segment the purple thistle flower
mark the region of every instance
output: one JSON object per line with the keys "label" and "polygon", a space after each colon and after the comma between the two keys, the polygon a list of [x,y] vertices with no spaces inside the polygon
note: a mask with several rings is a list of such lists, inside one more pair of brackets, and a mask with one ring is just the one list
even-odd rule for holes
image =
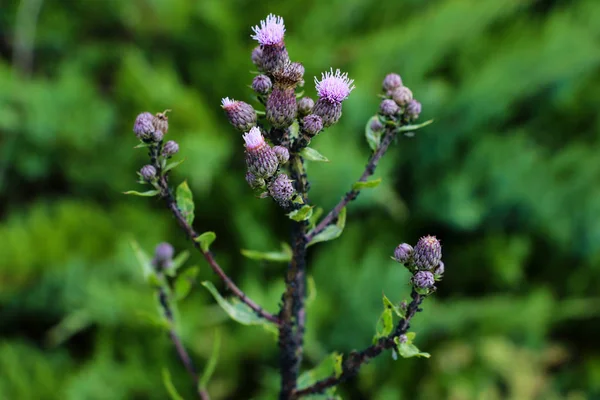
{"label": "purple thistle flower", "polygon": [[392,100],[390,99],[384,99],[380,104],[380,112],[381,114],[386,116],[391,117],[397,114],[400,110],[399,106]]}
{"label": "purple thistle flower", "polygon": [[410,262],[412,258],[413,251],[413,247],[407,243],[403,243],[399,245],[395,248],[394,254],[394,258],[399,262],[404,264]]}
{"label": "purple thistle flower", "polygon": [[383,86],[384,91],[389,92],[398,87],[402,86],[402,80],[400,76],[398,74],[394,73],[390,73],[384,78],[382,86]]}
{"label": "purple thistle flower", "polygon": [[137,116],[134,125],[133,130],[136,135],[140,140],[144,139],[148,139],[155,129],[153,123],[154,116],[148,112],[143,112]]}
{"label": "purple thistle flower", "polygon": [[256,111],[254,109],[251,105],[244,102],[226,98],[222,98],[222,107],[225,111],[231,124],[237,129],[241,131],[247,131],[256,125],[257,117]]}
{"label": "purple thistle flower", "polygon": [[143,179],[147,181],[150,181],[156,177],[157,171],[155,167],[151,165],[145,165],[145,166],[141,168],[140,172],[139,172]]}
{"label": "purple thistle flower", "polygon": [[350,93],[355,87],[353,84],[354,80],[348,78],[348,73],[342,73],[338,68],[334,73],[332,67],[330,71],[323,73],[320,82],[315,76],[315,84],[319,99],[325,99],[331,103],[340,103],[348,97]]}
{"label": "purple thistle flower", "polygon": [[263,70],[263,51],[260,45],[254,48],[251,54],[251,59],[253,63],[259,70]]}
{"label": "purple thistle flower", "polygon": [[421,112],[422,107],[420,102],[414,99],[409,101],[408,105],[406,107],[405,113],[408,119],[412,121],[417,119],[419,116]]}
{"label": "purple thistle flower", "polygon": [[377,119],[373,119],[370,125],[370,129],[375,132],[379,132],[383,130],[385,128],[379,119],[380,118],[375,118]]}
{"label": "purple thistle flower", "polygon": [[179,146],[176,141],[171,140],[167,142],[166,142],[163,148],[162,155],[166,157],[170,157],[175,154],[179,151]]}
{"label": "purple thistle flower", "polygon": [[412,281],[414,285],[418,288],[423,289],[428,289],[434,286],[435,282],[434,276],[431,272],[427,271],[417,271],[413,277]]}
{"label": "purple thistle flower", "polygon": [[294,87],[288,87],[282,88],[275,86],[275,87],[267,99],[266,108],[266,118],[274,127],[281,128],[285,128],[291,125],[297,116],[297,105]]}
{"label": "purple thistle flower", "polygon": [[268,76],[260,74],[262,75],[257,75],[253,80],[252,85],[252,89],[256,92],[260,94],[264,94],[268,93],[271,89],[272,85],[271,79]]}
{"label": "purple thistle flower", "polygon": [[308,115],[311,111],[313,108],[315,104],[314,100],[308,97],[302,97],[298,102],[298,112],[303,116]]}
{"label": "purple thistle flower", "polygon": [[152,140],[157,143],[162,141],[164,136],[163,132],[159,130],[156,130],[152,135]]}
{"label": "purple thistle flower", "polygon": [[408,87],[404,86],[399,86],[401,87],[398,87],[392,91],[392,97],[395,102],[401,107],[405,106],[412,100],[413,96],[412,92]]}
{"label": "purple thistle flower", "polygon": [[285,207],[292,198],[295,192],[293,187],[292,182],[287,175],[283,174],[279,174],[269,187],[269,192],[274,200],[282,206]]}
{"label": "purple thistle flower", "polygon": [[288,162],[290,157],[289,152],[289,151],[286,147],[280,146],[274,146],[273,149],[279,161],[279,164],[282,165]]}
{"label": "purple thistle flower", "polygon": [[246,162],[248,167],[248,171],[258,178],[267,178],[273,175],[277,170],[279,162],[276,154],[270,146],[265,141],[259,128],[253,127],[249,132],[243,135],[246,149]]}
{"label": "purple thistle flower", "polygon": [[304,133],[306,133],[309,139],[313,137],[320,132],[323,128],[323,122],[321,117],[317,115],[313,114],[309,114],[303,118],[302,129]]}
{"label": "purple thistle flower", "polygon": [[420,270],[431,270],[438,266],[441,260],[442,254],[440,241],[434,236],[428,235],[420,238],[414,249],[413,261],[415,266]]}
{"label": "purple thistle flower", "polygon": [[264,179],[262,178],[257,178],[253,173],[249,172],[247,172],[245,176],[245,178],[250,187],[254,189],[264,187],[265,183]]}
{"label": "purple thistle flower", "polygon": [[255,35],[251,35],[251,38],[257,41],[261,46],[270,46],[282,43],[284,38],[285,31],[285,27],[283,18],[279,16],[275,16],[274,14],[269,14],[266,19],[260,21],[260,26],[257,25],[251,28]]}

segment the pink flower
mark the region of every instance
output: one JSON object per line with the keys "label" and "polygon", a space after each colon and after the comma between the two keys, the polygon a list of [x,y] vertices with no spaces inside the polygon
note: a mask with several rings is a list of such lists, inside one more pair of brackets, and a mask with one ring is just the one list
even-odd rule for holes
{"label": "pink flower", "polygon": [[340,103],[347,98],[350,93],[355,87],[353,84],[354,80],[348,78],[348,73],[343,73],[338,69],[334,72],[332,68],[329,72],[323,73],[320,81],[315,77],[316,90],[320,99],[324,99],[332,103]]}
{"label": "pink flower", "polygon": [[250,36],[264,46],[270,46],[282,43],[284,38],[285,28],[284,22],[282,17],[269,14],[265,20],[260,21],[260,27],[257,25],[251,28],[255,34]]}
{"label": "pink flower", "polygon": [[228,110],[232,108],[236,105],[237,101],[234,100],[227,97],[225,98],[223,98],[221,102],[222,106],[223,109]]}
{"label": "pink flower", "polygon": [[242,136],[245,142],[245,146],[247,150],[252,150],[256,149],[265,145],[265,141],[258,127],[252,127],[249,132],[246,133]]}

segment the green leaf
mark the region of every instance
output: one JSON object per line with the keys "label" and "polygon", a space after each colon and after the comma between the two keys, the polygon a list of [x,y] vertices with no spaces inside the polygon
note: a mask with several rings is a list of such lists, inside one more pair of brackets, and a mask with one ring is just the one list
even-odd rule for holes
{"label": "green leaf", "polygon": [[201,284],[206,287],[213,296],[221,308],[234,320],[244,325],[264,325],[269,323],[260,317],[251,309],[246,305],[238,301],[233,301],[227,300],[221,296],[212,283],[207,281],[205,281]]}
{"label": "green leaf", "polygon": [[162,172],[165,173],[175,168],[185,161],[185,158],[182,159],[177,161],[174,161],[166,165]]}
{"label": "green leaf", "polygon": [[151,264],[150,258],[147,253],[143,251],[135,239],[131,239],[130,244],[133,250],[138,263],[142,269],[143,275],[146,280],[148,279],[150,275],[154,274],[154,270]]}
{"label": "green leaf", "polygon": [[199,381],[198,387],[202,390],[206,389],[209,381],[213,374],[216,367],[218,361],[221,342],[221,333],[218,328],[215,333],[211,355],[209,360],[207,364]]}
{"label": "green leaf", "polygon": [[379,120],[379,116],[374,116],[368,120],[365,129],[365,136],[370,148],[374,151],[378,148],[380,144],[383,131],[376,132],[371,129],[371,125],[374,120]]}
{"label": "green leaf", "polygon": [[136,317],[147,322],[151,325],[159,328],[163,330],[169,330],[171,327],[171,325],[167,319],[161,314],[150,313],[150,312],[143,310],[139,310],[135,312]]}
{"label": "green leaf", "polygon": [[[312,369],[304,372],[299,377],[297,383],[298,388],[302,389],[312,385],[316,382],[332,375],[340,376],[342,371],[342,355],[336,352],[334,352],[325,358],[322,362]],[[332,394],[333,392],[328,393]]]}
{"label": "green leaf", "polygon": [[403,318],[405,317],[403,310],[400,309],[400,307],[394,304],[389,300],[385,294],[383,296],[383,304],[385,309],[389,309],[393,311],[398,317]]}
{"label": "green leaf", "polygon": [[125,192],[122,193],[128,195],[132,195],[144,197],[152,197],[157,195],[161,192],[158,190],[151,190],[144,192],[140,192],[132,190]]}
{"label": "green leaf", "polygon": [[330,225],[326,227],[323,231],[315,236],[306,246],[310,246],[320,242],[328,241],[333,240],[339,237],[342,233],[345,226],[346,218],[346,208],[344,207],[339,214],[338,219],[335,225]]}
{"label": "green leaf", "polygon": [[176,199],[177,205],[179,209],[183,215],[187,223],[190,225],[193,223],[194,217],[194,207],[193,196],[191,191],[186,181],[185,181],[179,185],[176,190]]}
{"label": "green leaf", "polygon": [[407,132],[414,131],[431,124],[432,122],[433,124],[433,120],[428,120],[428,121],[415,125],[407,125],[401,126],[396,130],[399,132]]}
{"label": "green leaf", "polygon": [[143,142],[139,144],[134,147],[134,149],[142,148],[146,148],[151,146],[153,144],[147,143],[143,143]]}
{"label": "green leaf", "polygon": [[310,218],[312,214],[314,206],[310,206],[306,205],[298,209],[293,211],[288,214],[287,214],[289,218],[293,220],[298,222],[306,220]]}
{"label": "green leaf", "polygon": [[309,147],[304,147],[300,152],[300,154],[305,160],[317,162],[330,162],[330,160],[314,149]]}
{"label": "green leaf", "polygon": [[210,246],[214,241],[216,239],[216,235],[213,231],[208,231],[203,233],[194,239],[194,241],[198,242],[200,245],[201,249],[204,253],[208,251]]}
{"label": "green leaf", "polygon": [[404,358],[419,357],[430,358],[430,354],[429,353],[421,352],[419,350],[414,344],[410,343],[406,342],[408,343],[401,343],[398,345],[399,355],[403,357]]}
{"label": "green leaf", "polygon": [[171,376],[169,371],[165,366],[162,370],[163,383],[166,389],[169,394],[171,400],[184,400],[182,396],[178,393],[172,381]]}
{"label": "green leaf", "polygon": [[324,211],[323,208],[319,207],[318,207],[313,210],[313,213],[309,219],[309,225],[312,229],[315,226],[319,218],[320,218]]}
{"label": "green leaf", "polygon": [[274,262],[284,262],[286,263],[290,261],[292,257],[292,250],[290,246],[286,243],[282,242],[280,251],[263,252],[252,250],[242,249],[241,254],[246,257],[255,260],[262,260]]}
{"label": "green leaf", "polygon": [[170,276],[171,277],[175,277],[179,268],[186,262],[190,255],[190,253],[186,250],[178,254],[173,260],[170,267],[165,271],[166,275]]}
{"label": "green leaf", "polygon": [[47,342],[50,347],[55,347],[60,345],[76,334],[90,326],[93,322],[93,321],[87,310],[81,309],[68,314],[56,325],[49,330],[47,334]]}
{"label": "green leaf", "polygon": [[412,343],[416,336],[416,333],[414,332],[408,332],[404,335],[407,337],[407,341],[408,343]]}
{"label": "green leaf", "polygon": [[394,328],[393,323],[393,318],[392,309],[386,308],[382,313],[376,325],[376,333],[373,339],[374,344],[378,339],[386,337],[391,334]]}
{"label": "green leaf", "polygon": [[200,268],[198,266],[194,266],[187,269],[180,274],[175,281],[174,286],[174,292],[176,301],[182,300],[188,295],[192,288],[194,284]]}
{"label": "green leaf", "polygon": [[361,191],[359,190],[370,188],[374,188],[378,186],[381,182],[382,180],[383,179],[379,178],[374,180],[366,181],[362,182],[362,181],[355,182],[352,186],[352,190]]}
{"label": "green leaf", "polygon": [[316,298],[317,294],[316,284],[314,279],[312,276],[308,276],[307,279],[307,293],[305,302],[306,306],[308,306],[313,303]]}

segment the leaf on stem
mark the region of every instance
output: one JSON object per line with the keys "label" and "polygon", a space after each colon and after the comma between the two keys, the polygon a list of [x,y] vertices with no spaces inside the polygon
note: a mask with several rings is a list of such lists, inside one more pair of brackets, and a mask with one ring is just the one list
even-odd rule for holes
{"label": "leaf on stem", "polygon": [[412,125],[406,125],[398,127],[397,132],[408,132],[417,130],[433,123],[433,120],[429,120],[420,124]]}
{"label": "leaf on stem", "polygon": [[288,214],[287,214],[289,218],[293,220],[298,222],[306,220],[310,218],[312,214],[314,206],[310,206],[306,205],[298,209],[293,211]]}
{"label": "leaf on stem", "polygon": [[146,280],[148,280],[150,276],[155,274],[151,262],[151,260],[147,253],[143,251],[136,240],[130,239],[130,244],[138,263],[142,269],[143,275]]}
{"label": "leaf on stem", "polygon": [[198,383],[198,388],[201,390],[205,390],[212,375],[213,374],[217,364],[219,356],[221,341],[221,333],[218,328],[215,333],[211,355],[209,360]]}
{"label": "leaf on stem", "polygon": [[174,283],[174,292],[176,301],[180,301],[184,299],[190,292],[194,284],[200,268],[198,266],[194,266],[187,269],[180,274],[177,278]]}
{"label": "leaf on stem", "polygon": [[359,181],[355,182],[352,186],[352,190],[359,191],[363,189],[374,188],[378,186],[381,182],[383,178],[379,178],[377,179],[365,181]]}
{"label": "leaf on stem", "polygon": [[177,161],[170,162],[172,163],[167,164],[163,170],[163,173],[165,173],[175,168],[185,161],[185,158],[182,159]]}
{"label": "leaf on stem", "polygon": [[339,212],[338,219],[335,225],[331,225],[327,226],[324,230],[312,238],[312,240],[306,246],[310,246],[320,242],[328,241],[333,240],[339,237],[342,233],[345,226],[346,218],[346,209],[345,207]]}
{"label": "leaf on stem", "polygon": [[162,312],[160,313],[153,313],[143,310],[139,310],[135,312],[136,317],[148,323],[149,325],[160,328],[162,330],[168,331],[171,327],[171,325],[165,317]]}
{"label": "leaf on stem", "polygon": [[179,185],[176,190],[176,198],[177,206],[183,215],[187,223],[190,225],[193,223],[194,217],[194,207],[193,196],[188,184],[187,185],[187,181],[185,181]]}
{"label": "leaf on stem", "polygon": [[300,152],[300,154],[305,160],[317,162],[330,162],[330,160],[314,149],[309,147],[304,147]]}
{"label": "leaf on stem", "polygon": [[430,354],[425,352],[421,352],[413,343],[416,333],[412,332],[409,332],[404,335],[406,339],[402,344],[399,337],[395,337],[394,340],[397,346],[400,355],[404,358],[419,357],[430,358]]}
{"label": "leaf on stem", "polygon": [[144,192],[139,192],[134,190],[130,190],[122,193],[128,195],[133,195],[143,197],[152,197],[157,195],[161,192],[158,190],[151,190]]}
{"label": "leaf on stem", "polygon": [[172,381],[171,376],[169,370],[165,367],[163,367],[162,372],[163,383],[168,393],[171,400],[184,400],[182,396],[179,394]]}
{"label": "leaf on stem", "polygon": [[171,277],[175,277],[177,274],[178,269],[186,262],[190,255],[189,251],[185,250],[187,251],[183,251],[176,256],[173,260],[169,268],[166,269],[165,273],[166,275]]}
{"label": "leaf on stem", "polygon": [[214,241],[216,239],[216,235],[215,233],[211,231],[207,231],[194,238],[194,241],[200,244],[201,249],[203,252],[207,252],[209,250],[210,246]]}
{"label": "leaf on stem", "polygon": [[375,115],[367,121],[365,128],[365,136],[370,148],[374,151],[378,148],[380,144],[383,131],[373,131],[371,127],[374,120],[379,120],[379,117],[377,115]]}
{"label": "leaf on stem", "polygon": [[[320,363],[312,369],[304,372],[299,376],[297,383],[298,389],[301,390],[312,385],[320,380],[335,374],[336,378],[340,376],[342,372],[342,355],[336,352],[334,352],[328,356]],[[331,395],[334,393],[335,387],[328,389],[326,394]]]}
{"label": "leaf on stem", "polygon": [[282,242],[280,251],[263,252],[254,250],[241,249],[241,254],[246,257],[253,260],[262,260],[274,262],[282,262],[286,263],[290,261],[292,257],[292,250],[288,243]]}

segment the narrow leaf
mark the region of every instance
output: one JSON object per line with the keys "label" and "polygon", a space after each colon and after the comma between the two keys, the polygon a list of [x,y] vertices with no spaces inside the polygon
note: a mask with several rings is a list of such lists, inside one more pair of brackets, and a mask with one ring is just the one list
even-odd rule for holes
{"label": "narrow leaf", "polygon": [[310,218],[312,214],[314,206],[310,206],[306,205],[298,209],[293,211],[288,214],[287,214],[289,218],[293,220],[298,222],[306,220]]}
{"label": "narrow leaf", "polygon": [[163,169],[163,173],[165,173],[175,168],[185,161],[185,158],[182,159],[177,161],[174,161],[166,165],[167,166]]}
{"label": "narrow leaf", "polygon": [[135,149],[142,148],[146,148],[151,146],[151,144],[147,143],[141,143],[137,145],[133,148]]}
{"label": "narrow leaf", "polygon": [[143,275],[145,279],[148,279],[148,276],[154,273],[151,263],[150,258],[141,248],[137,242],[133,239],[130,240],[130,245],[139,264],[142,269]]}
{"label": "narrow leaf", "polygon": [[378,132],[371,130],[371,126],[374,120],[379,120],[379,116],[374,116],[368,120],[365,129],[365,136],[369,146],[374,152],[379,146],[381,141],[381,136],[383,131],[378,131]]}
{"label": "narrow leaf", "polygon": [[359,190],[370,188],[374,188],[378,186],[381,182],[382,180],[383,179],[379,178],[377,179],[368,181],[360,182],[362,181],[355,182],[352,186],[352,190],[361,191]]}
{"label": "narrow leaf", "polygon": [[421,352],[420,351],[414,344],[410,343],[400,343],[398,346],[399,354],[404,358],[419,357],[430,358],[430,354],[429,353]]}
{"label": "narrow leaf", "polygon": [[304,147],[300,152],[301,156],[305,159],[309,161],[320,162],[330,162],[330,160],[314,149],[309,147]]}
{"label": "narrow leaf", "polygon": [[197,276],[199,272],[199,267],[195,266],[185,270],[179,275],[175,281],[174,286],[174,292],[176,301],[180,301],[184,299],[190,292],[195,282]]}
{"label": "narrow leaf", "polygon": [[172,381],[171,376],[169,371],[165,366],[162,370],[163,383],[171,399],[172,400],[184,400],[182,396],[178,393]]}
{"label": "narrow leaf", "polygon": [[198,387],[202,390],[206,389],[209,381],[213,374],[216,367],[218,361],[221,342],[221,332],[217,329],[215,333],[211,355],[209,360],[207,364],[199,381]]}
{"label": "narrow leaf", "polygon": [[309,219],[309,225],[312,229],[315,226],[319,218],[320,218],[324,211],[323,208],[319,207],[318,207],[313,210],[313,213]]}
{"label": "narrow leaf", "polygon": [[179,209],[183,215],[187,223],[190,225],[193,223],[194,217],[194,207],[193,196],[191,191],[186,181],[185,181],[179,185],[176,190],[176,199],[177,205]]}
{"label": "narrow leaf", "polygon": [[308,306],[313,303],[316,298],[317,294],[316,284],[314,279],[312,276],[308,276],[307,279],[307,293],[305,302],[306,306]]}
{"label": "narrow leaf", "polygon": [[297,383],[298,388],[302,389],[307,387],[322,379],[326,378],[334,374],[338,375],[341,371],[341,360],[342,358],[340,354],[334,352],[328,356],[315,367],[313,369],[303,372],[299,377]]}
{"label": "narrow leaf", "polygon": [[144,197],[152,197],[157,195],[161,192],[158,190],[151,190],[144,192],[137,192],[139,191],[129,190],[131,191],[122,192],[127,195],[132,195]]}
{"label": "narrow leaf", "polygon": [[163,330],[170,330],[171,326],[168,320],[161,314],[150,313],[150,312],[143,310],[139,310],[135,312],[135,316],[140,319],[143,320],[153,326],[159,328]]}
{"label": "narrow leaf", "polygon": [[394,327],[393,324],[393,317],[391,309],[386,308],[382,313],[377,323],[376,328],[376,333],[373,339],[374,344],[379,338],[387,337],[392,331]]}
{"label": "narrow leaf", "polygon": [[194,239],[194,241],[198,242],[203,252],[207,252],[208,251],[210,246],[214,241],[216,239],[216,235],[213,231],[208,231],[203,233]]}
{"label": "narrow leaf", "polygon": [[400,308],[400,307],[394,304],[389,300],[385,294],[383,296],[383,302],[384,308],[386,308],[392,310],[398,317],[403,318],[404,318],[404,313]]}
{"label": "narrow leaf", "polygon": [[263,319],[258,316],[247,306],[243,303],[229,301],[222,297],[211,282],[206,281],[201,284],[206,287],[213,296],[221,308],[234,320],[244,325],[257,325],[264,324]]}
{"label": "narrow leaf", "polygon": [[342,233],[345,226],[346,218],[346,208],[344,207],[340,213],[337,220],[336,225],[330,225],[325,228],[322,232],[318,234],[309,242],[307,246],[310,246],[320,242],[328,241],[333,240],[339,237]]}
{"label": "narrow leaf", "polygon": [[282,243],[280,251],[262,252],[261,251],[242,249],[241,254],[248,258],[255,260],[262,260],[274,262],[289,262],[292,257],[292,250],[290,246],[286,243]]}
{"label": "narrow leaf", "polygon": [[428,120],[428,121],[415,125],[407,125],[401,126],[396,130],[399,132],[407,132],[417,130],[430,124],[433,123],[433,120]]}

